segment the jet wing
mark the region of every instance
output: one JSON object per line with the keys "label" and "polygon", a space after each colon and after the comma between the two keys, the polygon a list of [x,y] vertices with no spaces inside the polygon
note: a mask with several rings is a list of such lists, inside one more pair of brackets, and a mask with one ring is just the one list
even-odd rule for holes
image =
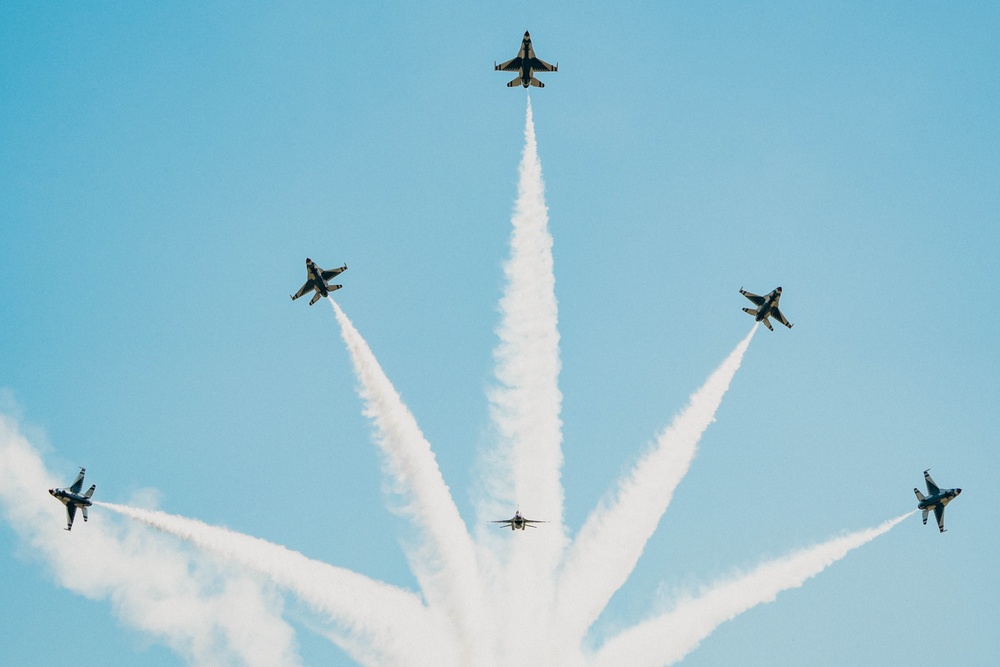
{"label": "jet wing", "polygon": [[936,495],[940,493],[940,489],[939,488],[930,476],[926,470],[924,473],[927,488],[930,495]]}
{"label": "jet wing", "polygon": [[536,71],[549,72],[553,72],[558,71],[558,65],[554,66],[540,59],[536,58],[532,58],[531,63],[531,68]]}
{"label": "jet wing", "polygon": [[519,56],[495,66],[495,71],[520,71],[522,62],[522,58]]}
{"label": "jet wing", "polygon": [[67,514],[67,522],[68,524],[66,530],[71,530],[75,517],[76,510],[76,506],[72,502],[68,502],[66,506]]}
{"label": "jet wing", "polygon": [[788,322],[781,312],[777,307],[772,307],[770,315],[788,328],[792,328],[793,325]]}
{"label": "jet wing", "polygon": [[745,291],[741,289],[740,291],[744,296],[750,300],[756,305],[760,306],[765,302],[765,298],[761,296]]}
{"label": "jet wing", "polygon": [[81,468],[79,473],[72,485],[68,488],[70,492],[78,494],[81,490],[85,474],[85,468]]}
{"label": "jet wing", "polygon": [[314,284],[312,280],[307,280],[305,284],[293,295],[291,295],[291,299],[294,301],[308,292],[314,289]]}
{"label": "jet wing", "polygon": [[945,532],[944,523],[943,516],[944,518],[944,511],[945,509],[943,505],[939,504],[934,507],[934,511],[938,526],[941,533]]}
{"label": "jet wing", "polygon": [[325,280],[329,280],[334,277],[338,275],[348,269],[346,264],[343,266],[338,268],[327,270],[322,271],[322,278]]}

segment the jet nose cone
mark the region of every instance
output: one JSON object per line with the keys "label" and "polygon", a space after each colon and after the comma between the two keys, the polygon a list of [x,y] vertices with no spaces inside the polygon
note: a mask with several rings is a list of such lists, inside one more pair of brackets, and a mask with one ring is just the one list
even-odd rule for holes
{"label": "jet nose cone", "polygon": [[962,489],[961,488],[957,488],[959,489],[956,489],[956,495],[958,495],[962,493]]}
{"label": "jet nose cone", "polygon": [[530,38],[530,35],[528,31],[526,31],[524,35],[525,38]]}
{"label": "jet nose cone", "polygon": [[54,495],[54,489],[50,489],[47,491],[51,494],[49,495]]}

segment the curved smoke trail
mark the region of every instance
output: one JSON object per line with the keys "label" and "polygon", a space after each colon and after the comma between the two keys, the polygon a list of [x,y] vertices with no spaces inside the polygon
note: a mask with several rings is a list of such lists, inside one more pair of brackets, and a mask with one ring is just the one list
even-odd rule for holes
{"label": "curved smoke trail", "polygon": [[750,573],[714,584],[699,597],[682,603],[670,612],[643,622],[609,640],[598,652],[593,663],[595,667],[612,667],[624,665],[658,667],[675,663],[692,651],[721,624],[760,604],[773,601],[780,592],[798,587],[850,552],[884,534],[914,513],[910,512],[872,528],[842,536],[761,565]]}
{"label": "curved smoke trail", "polygon": [[16,420],[0,414],[0,512],[60,585],[89,599],[107,599],[121,622],[158,638],[192,665],[240,665],[251,667],[302,667],[295,648],[294,630],[281,617],[281,598],[267,585],[246,573],[220,570],[214,562],[136,525],[103,521],[97,516],[85,525],[78,514],[73,532],[65,533],[66,511],[43,490],[55,486],[55,477],[47,470],[37,450],[21,432]]}
{"label": "curved smoke trail", "polygon": [[170,534],[239,566],[264,575],[276,584],[291,591],[311,607],[326,615],[348,631],[340,646],[364,664],[431,664],[445,657],[435,653],[441,646],[427,644],[426,637],[437,632],[429,611],[414,594],[345,569],[314,560],[280,545],[195,520],[161,512],[96,501],[94,505],[110,510],[163,532]]}
{"label": "curved smoke trail", "polygon": [[365,404],[364,414],[371,419],[376,429],[375,442],[383,453],[387,477],[408,502],[401,510],[419,529],[425,540],[411,561],[430,608],[447,612],[456,629],[456,641],[464,647],[462,662],[478,661],[490,631],[484,618],[483,592],[474,545],[437,464],[433,451],[414,418],[385,374],[368,345],[337,303],[330,300],[360,384],[359,392]]}
{"label": "curved smoke trail", "polygon": [[756,324],[699,390],[692,395],[687,406],[658,437],[655,446],[644,455],[627,475],[620,479],[613,499],[602,503],[590,515],[570,549],[558,586],[559,617],[567,633],[566,641],[580,641],[616,591],[628,578],[672,499],[674,491],[689,469],[697,450],[697,445],[703,433],[714,420],[716,412],[741,362],[756,329]]}

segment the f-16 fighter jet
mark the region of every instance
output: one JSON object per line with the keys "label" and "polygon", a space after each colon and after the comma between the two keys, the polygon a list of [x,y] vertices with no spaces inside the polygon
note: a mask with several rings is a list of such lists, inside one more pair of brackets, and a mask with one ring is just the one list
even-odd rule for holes
{"label": "f-16 fighter jet", "polygon": [[85,523],[88,519],[88,508],[93,504],[90,500],[97,486],[93,484],[85,494],[80,494],[82,487],[85,473],[85,469],[81,468],[79,473],[72,485],[67,489],[56,488],[47,490],[50,494],[66,506],[68,522],[65,530],[71,530],[75,517],[76,509],[80,507]]}
{"label": "f-16 fighter jet", "polygon": [[310,291],[316,291],[309,304],[310,306],[314,304],[322,297],[326,297],[331,292],[342,288],[342,284],[330,285],[326,282],[348,269],[347,265],[331,270],[324,270],[313,262],[310,258],[306,259],[307,280],[297,293],[290,296],[293,301]]}
{"label": "f-16 fighter jet", "polygon": [[533,72],[558,72],[558,63],[554,66],[539,59],[535,55],[532,47],[530,33],[526,31],[517,57],[498,65],[495,63],[495,71],[519,72],[519,76],[508,83],[507,87],[514,87],[520,84],[524,87],[533,86],[541,88],[545,85],[533,76]]}
{"label": "f-16 fighter jet", "polygon": [[757,305],[757,309],[746,308],[742,309],[747,313],[754,316],[757,322],[762,322],[769,330],[773,331],[773,328],[769,321],[769,317],[773,317],[788,328],[792,328],[792,324],[788,322],[778,307],[779,302],[782,291],[780,286],[764,297],[746,291],[741,288],[740,293]]}
{"label": "f-16 fighter jet", "polygon": [[944,523],[944,507],[962,492],[962,488],[948,489],[940,489],[928,473],[929,469],[924,471],[924,476],[929,496],[926,496],[915,487],[914,492],[918,500],[918,509],[922,510],[923,525],[927,524],[929,511],[933,509],[940,532],[945,532]]}
{"label": "f-16 fighter jet", "polygon": [[518,509],[512,519],[492,521],[494,523],[509,525],[512,530],[518,529],[523,530],[527,527],[536,527],[531,524],[540,523],[545,523],[548,521],[533,520],[527,519],[522,516]]}

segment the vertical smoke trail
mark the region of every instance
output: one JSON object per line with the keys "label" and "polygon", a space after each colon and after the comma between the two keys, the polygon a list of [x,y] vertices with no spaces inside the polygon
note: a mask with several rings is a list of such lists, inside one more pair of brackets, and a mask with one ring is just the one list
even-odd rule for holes
{"label": "vertical smoke trail", "polygon": [[798,587],[853,550],[884,534],[915,512],[910,512],[873,528],[843,536],[762,565],[752,572],[737,578],[715,584],[699,597],[681,604],[670,612],[636,625],[609,640],[595,656],[594,667],[624,665],[657,667],[675,663],[692,651],[721,624],[760,604],[773,601],[779,592]]}
{"label": "vertical smoke trail", "polygon": [[714,420],[714,416],[741,362],[756,329],[756,324],[699,390],[692,395],[688,405],[658,437],[654,447],[641,458],[628,475],[619,480],[616,494],[612,500],[603,502],[591,513],[569,551],[557,589],[560,618],[568,632],[567,641],[578,642],[597,618],[616,590],[627,580],[672,498],[674,491],[689,469],[702,434]]}
{"label": "vertical smoke trail", "polygon": [[429,606],[449,614],[465,651],[461,662],[478,662],[478,654],[484,650],[483,638],[490,636],[490,630],[483,618],[483,591],[473,543],[444,480],[430,446],[413,417],[388,379],[367,344],[336,302],[331,298],[331,302],[360,384],[360,394],[365,403],[364,414],[372,420],[376,430],[375,442],[383,453],[388,476],[407,501],[401,511],[419,528],[425,540],[412,562]]}
{"label": "vertical smoke trail", "polygon": [[236,564],[264,575],[278,585],[291,591],[314,609],[325,614],[347,630],[342,647],[355,658],[367,664],[422,664],[442,664],[442,656],[436,652],[441,646],[425,641],[434,629],[430,613],[414,594],[350,571],[310,559],[285,547],[199,521],[160,512],[95,501],[95,506],[107,509],[179,538]]}
{"label": "vertical smoke trail", "polygon": [[548,220],[540,162],[538,155],[530,97],[526,114],[524,150],[519,168],[518,196],[512,218],[511,256],[503,267],[507,284],[500,303],[501,321],[497,331],[500,341],[494,353],[498,386],[490,395],[492,416],[503,444],[509,445],[513,470],[513,500],[525,503],[561,527],[563,496],[560,478],[562,462],[560,413],[562,396],[557,384],[561,368],[552,251],[553,240],[547,228]]}
{"label": "vertical smoke trail", "polygon": [[512,219],[511,255],[504,267],[506,286],[500,304],[501,320],[497,330],[500,341],[494,352],[498,387],[490,392],[491,417],[497,431],[502,461],[511,467],[511,488],[501,489],[492,506],[509,518],[517,504],[527,516],[550,521],[544,529],[511,537],[503,595],[510,604],[503,620],[519,630],[507,630],[511,640],[505,660],[510,664],[526,664],[528,649],[533,656],[552,643],[541,634],[552,611],[553,577],[564,550],[561,430],[561,393],[557,384],[561,368],[552,250],[544,188],[529,97],[526,113],[525,143],[519,170],[518,194]]}

